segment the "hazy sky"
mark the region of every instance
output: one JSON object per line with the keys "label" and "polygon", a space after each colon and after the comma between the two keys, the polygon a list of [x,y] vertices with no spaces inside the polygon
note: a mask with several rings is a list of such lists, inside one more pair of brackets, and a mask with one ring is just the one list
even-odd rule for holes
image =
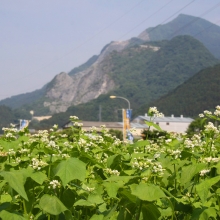
{"label": "hazy sky", "polygon": [[0,0],[0,90],[0,100],[11,96],[33,91],[40,88],[61,72],[68,72],[72,69],[86,62],[92,55],[99,54],[102,48],[111,41],[125,40],[137,36],[147,28],[166,23],[176,17],[181,13],[201,17],[220,26],[220,0]]}

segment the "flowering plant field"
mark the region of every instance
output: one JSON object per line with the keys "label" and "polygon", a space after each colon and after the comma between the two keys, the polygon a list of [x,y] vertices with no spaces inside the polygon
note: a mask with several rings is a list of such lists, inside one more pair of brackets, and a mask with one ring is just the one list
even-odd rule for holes
{"label": "flowering plant field", "polygon": [[[219,156],[220,142],[220,127],[208,121],[204,130],[190,138],[185,135],[175,134],[169,134],[169,138],[161,137],[156,140],[141,140],[133,144],[122,142],[108,133],[105,127],[101,127],[101,134],[94,126],[89,133],[83,131],[78,118],[73,116],[69,119],[76,125],[71,127],[73,135],[71,140],[64,134],[58,132],[56,125],[49,131],[40,131],[36,134],[30,135],[27,130],[18,131],[12,127],[4,129],[4,135],[0,140],[0,218],[4,220],[18,220],[29,219],[50,220],[54,219],[103,220],[137,220],[176,219],[180,220],[197,219],[205,220],[210,219],[220,219],[220,160]],[[220,121],[220,106],[217,106],[214,113],[206,111],[199,116],[216,122]],[[161,129],[152,122],[147,122],[150,128]],[[150,115],[155,117],[151,108]]]}

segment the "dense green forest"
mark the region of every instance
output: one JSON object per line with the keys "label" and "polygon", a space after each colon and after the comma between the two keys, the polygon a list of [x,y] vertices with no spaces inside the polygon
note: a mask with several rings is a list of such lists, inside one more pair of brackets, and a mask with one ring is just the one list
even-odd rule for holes
{"label": "dense green forest", "polygon": [[166,95],[155,101],[149,104],[142,106],[135,114],[141,114],[143,110],[151,106],[157,106],[164,114],[169,115],[171,114],[178,115],[182,114],[188,116],[195,117],[199,114],[203,112],[203,110],[213,110],[218,105],[220,105],[220,64],[219,64],[212,67],[204,69],[184,83]]}

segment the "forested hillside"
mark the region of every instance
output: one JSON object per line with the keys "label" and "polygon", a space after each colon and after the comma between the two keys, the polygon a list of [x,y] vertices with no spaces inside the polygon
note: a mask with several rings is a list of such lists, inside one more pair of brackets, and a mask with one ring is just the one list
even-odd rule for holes
{"label": "forested hillside", "polygon": [[[117,88],[109,94],[99,96],[98,98],[87,103],[69,107],[69,109],[64,113],[60,113],[56,114],[50,119],[41,123],[41,126],[46,127],[55,123],[61,125],[67,121],[70,115],[76,115],[82,120],[98,121],[101,113],[101,121],[121,121],[121,108],[127,108],[127,104],[125,101],[117,99],[111,100],[108,95],[116,95],[125,97],[129,99],[131,103],[131,107],[134,111],[134,115],[137,113],[137,109],[144,104],[148,104],[166,94],[180,85],[190,78],[200,70],[208,66],[212,66],[218,62],[202,44],[198,41],[189,36],[178,36],[170,41],[154,42],[142,45],[131,47],[121,52],[115,52],[111,53],[109,58],[103,61],[103,71],[108,71],[110,75],[117,83]],[[142,114],[146,113],[146,109],[142,109],[141,115]]]}
{"label": "forested hillside", "polygon": [[213,67],[207,68],[201,71],[197,74],[181,85],[169,93],[158,100],[146,105],[142,106],[135,114],[142,114],[143,111],[150,106],[157,106],[157,108],[165,114],[169,115],[173,114],[178,116],[182,114],[186,116],[196,117],[197,116],[205,110],[213,110],[218,105],[220,105],[220,65],[218,64]]}

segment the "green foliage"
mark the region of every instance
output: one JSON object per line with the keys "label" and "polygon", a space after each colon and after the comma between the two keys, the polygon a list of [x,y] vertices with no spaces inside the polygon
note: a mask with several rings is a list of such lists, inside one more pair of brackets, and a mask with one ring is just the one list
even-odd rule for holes
{"label": "green foliage", "polygon": [[174,37],[180,35],[189,35],[195,38],[204,44],[209,51],[215,56],[219,59],[220,59],[220,46],[219,48],[220,43],[219,38],[220,40],[220,27],[204,19],[188,15],[180,14],[179,16],[170,22],[166,24],[157,26],[158,27],[148,28],[146,31],[148,34],[151,41],[169,40]]}
{"label": "green foliage", "polygon": [[[51,127],[50,132],[43,130],[34,135],[30,135],[24,130],[18,132],[13,127],[5,129],[5,133],[0,139],[0,219],[5,220],[11,219],[15,220],[36,219],[55,220],[59,219],[102,220],[113,219],[128,220],[169,220],[176,219],[180,220],[197,219],[219,219],[220,167],[219,153],[220,149],[220,127],[215,127],[213,123],[209,121],[202,131],[190,138],[180,134],[171,133],[149,140],[139,141],[134,144],[123,142],[113,136],[104,128],[99,133],[96,128],[91,128],[90,134],[81,129],[78,117],[71,117],[70,121],[75,125],[67,132],[73,131],[71,140],[63,133],[57,132],[57,126]],[[220,121],[220,106],[216,106],[214,113],[206,111],[203,116],[209,120]]]}
{"label": "green foliage", "polygon": [[178,115],[182,114],[187,116],[194,117],[201,113],[204,109],[209,110],[213,110],[220,101],[219,92],[220,94],[220,64],[210,67],[201,71],[184,83],[166,95],[155,101],[143,106],[139,109],[139,113],[150,106],[156,106],[166,115],[172,115],[170,114]]}
{"label": "green foliage", "polygon": [[117,130],[113,129],[110,129],[109,132],[112,136],[116,136],[118,139],[123,140],[123,135],[122,131]]}

